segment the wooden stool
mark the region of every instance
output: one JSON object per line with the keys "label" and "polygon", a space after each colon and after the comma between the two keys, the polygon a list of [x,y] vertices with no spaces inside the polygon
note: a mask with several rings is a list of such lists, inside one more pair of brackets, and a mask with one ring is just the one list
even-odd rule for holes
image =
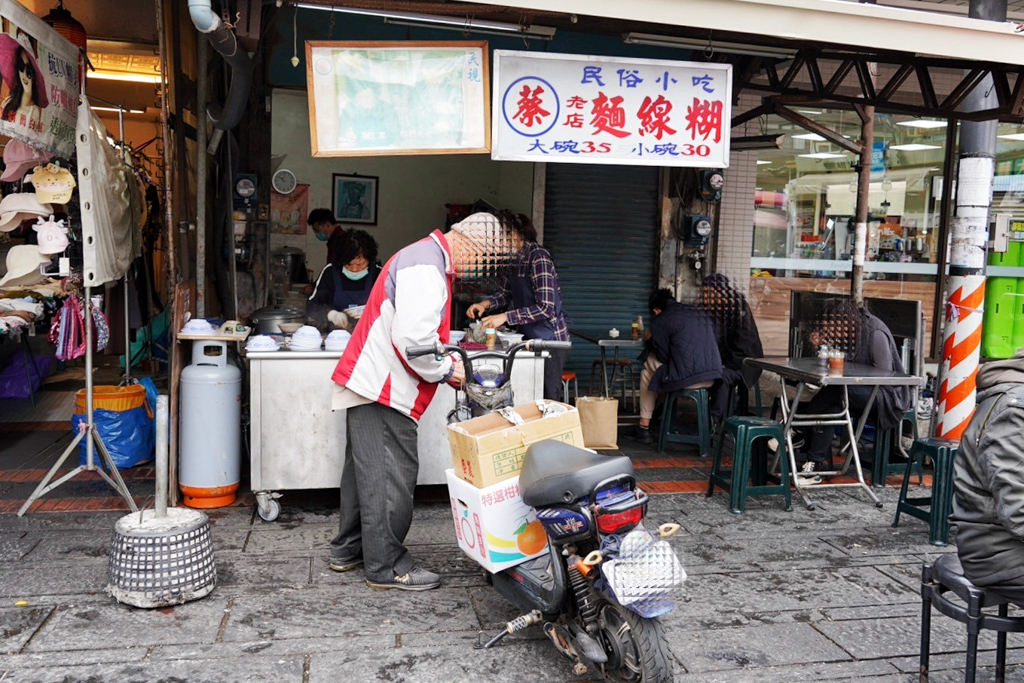
{"label": "wooden stool", "polygon": [[[943,614],[965,624],[967,628],[967,649],[964,683],[974,683],[976,674],[978,635],[982,629],[997,631],[995,680],[1000,683],[1005,680],[1006,660],[1006,632],[1024,632],[1024,617],[1008,617],[1008,607],[1010,600],[996,593],[976,586],[964,576],[962,567],[956,554],[950,553],[941,556],[932,563],[923,565],[921,585],[922,605],[920,659],[920,681],[928,681],[930,648],[930,619],[932,606]],[[990,607],[998,607],[998,614],[991,614],[981,611]],[[951,592],[964,602],[950,600],[945,593]]]}
{"label": "wooden stool", "polygon": [[[788,458],[786,454],[783,424],[765,418],[730,416],[723,421],[723,433],[719,439],[709,480],[707,496],[711,496],[716,485],[730,493],[729,507],[731,512],[738,514],[743,513],[747,496],[785,495],[785,511],[792,511]],[[780,475],[775,484],[768,484],[767,439],[776,438],[779,450]],[[732,470],[722,470],[721,463],[725,438],[730,433],[734,438],[734,448]],[[752,451],[757,440],[765,440],[759,444],[756,459],[752,465]],[[753,477],[754,485],[747,483]]]}
{"label": "wooden stool", "polygon": [[[947,545],[950,527],[948,518],[952,511],[953,487],[953,463],[959,444],[957,440],[933,438],[915,440],[909,455],[910,459],[905,470],[892,527],[897,527],[901,513],[908,514],[929,523],[929,542],[934,545]],[[932,486],[928,496],[908,497],[907,492],[912,469],[919,458],[922,467],[924,455],[931,458],[933,465]]]}

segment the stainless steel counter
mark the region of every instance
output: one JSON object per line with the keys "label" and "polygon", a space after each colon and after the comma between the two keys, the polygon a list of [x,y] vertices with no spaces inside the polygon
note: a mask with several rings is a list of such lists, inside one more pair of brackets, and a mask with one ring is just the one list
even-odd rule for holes
{"label": "stainless steel counter", "polygon": [[[257,497],[260,517],[268,521],[275,520],[280,509],[276,499],[283,490],[298,489],[335,488],[339,486],[346,442],[346,411],[331,411],[334,382],[330,379],[342,352],[296,352],[282,351],[247,354],[250,377],[250,416],[251,488]],[[440,385],[429,407],[419,422],[418,435],[420,466],[417,484],[444,484],[444,471],[452,465],[447,434],[447,415],[455,407],[455,391],[447,385]],[[543,398],[543,357],[538,358],[532,353],[522,352],[517,357],[511,375],[516,404]]]}

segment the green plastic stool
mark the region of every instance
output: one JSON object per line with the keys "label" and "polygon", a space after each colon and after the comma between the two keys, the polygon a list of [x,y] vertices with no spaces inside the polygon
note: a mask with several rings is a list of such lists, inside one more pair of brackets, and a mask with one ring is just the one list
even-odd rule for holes
{"label": "green plastic stool", "polygon": [[[744,512],[747,496],[784,495],[786,512],[792,510],[789,482],[789,467],[783,425],[767,418],[742,416],[733,416],[724,419],[724,432],[718,443],[709,480],[707,496],[711,496],[716,486],[730,493],[729,506],[731,512],[737,514]],[[780,473],[778,481],[769,476],[767,465],[767,441],[770,437],[778,440]],[[723,470],[721,466],[725,437],[729,433],[735,438],[732,470]],[[752,456],[756,440],[766,440],[758,448],[753,461]],[[750,478],[755,482],[752,486],[749,482]],[[774,483],[768,483],[770,478]]]}
{"label": "green plastic stool", "polygon": [[[665,445],[670,442],[696,444],[700,449],[700,456],[704,457],[710,454],[711,433],[708,393],[704,387],[699,389],[687,389],[670,392],[665,400],[662,415],[662,423],[658,446],[659,453],[664,453]],[[675,404],[678,399],[689,399],[695,402],[697,413],[697,434],[689,434],[672,430],[672,423],[675,412]]]}
{"label": "green plastic stool", "polygon": [[918,440],[919,436],[917,424],[916,411],[912,409],[905,413],[899,425],[895,428],[881,431],[877,439],[871,474],[873,487],[881,488],[885,486],[888,476],[895,474],[902,474],[907,467],[916,467],[919,486],[923,481],[922,463],[914,461],[908,458],[907,462],[891,463],[889,461],[893,451],[902,435],[902,426],[904,422],[909,423],[912,428],[913,440]]}
{"label": "green plastic stool", "polygon": [[[910,459],[905,470],[900,493],[892,526],[897,528],[901,513],[908,514],[929,523],[929,543],[940,546],[948,544],[950,525],[948,519],[952,511],[953,487],[953,465],[959,441],[932,437],[915,440],[909,455]],[[908,497],[907,492],[913,465],[919,462],[923,465],[923,456],[928,456],[933,462],[933,482],[928,496]]]}

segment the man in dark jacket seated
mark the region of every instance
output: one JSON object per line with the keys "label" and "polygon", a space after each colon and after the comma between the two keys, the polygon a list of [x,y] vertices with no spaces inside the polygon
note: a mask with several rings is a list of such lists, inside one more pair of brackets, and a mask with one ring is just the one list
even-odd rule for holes
{"label": "man in dark jacket seated", "polygon": [[722,361],[711,322],[700,307],[677,302],[669,289],[659,289],[650,296],[649,307],[652,317],[649,329],[650,338],[640,359],[644,364],[640,377],[640,420],[634,437],[643,443],[654,443],[655,439],[650,430],[650,424],[656,404],[658,394],[693,388],[709,388],[722,377]]}
{"label": "man in dark jacket seated", "polygon": [[[812,330],[810,342],[816,347],[823,343],[831,349],[844,351],[846,362],[870,365],[885,371],[905,372],[893,335],[883,321],[846,298],[827,300],[823,306],[818,325]],[[897,427],[911,404],[910,389],[905,386],[881,386],[877,392],[873,406],[874,423],[877,433]],[[803,475],[815,480],[820,479],[814,472],[831,470],[831,446],[835,430],[833,425],[812,428],[806,460],[802,468]],[[830,386],[822,389],[809,400],[807,409],[798,411],[819,414],[839,412],[842,408],[842,387]],[[851,385],[848,389],[850,415],[854,421],[862,414],[872,391],[871,387]]]}
{"label": "man in dark jacket seated", "polygon": [[731,284],[727,276],[718,273],[705,278],[701,284],[701,306],[712,321],[723,366],[721,379],[711,390],[710,412],[714,421],[720,421],[726,414],[734,389],[739,388],[740,409],[743,413],[748,403],[747,388],[756,384],[761,374],[760,370],[743,366],[744,358],[763,358],[763,349],[752,311],[743,294]]}
{"label": "man in dark jacket seated", "polygon": [[957,526],[956,545],[965,576],[976,585],[998,592],[1017,604],[1024,604],[1024,441],[1020,437],[1024,432],[1024,348],[1009,359],[982,364],[977,376],[978,405],[961,439],[954,466],[954,495],[951,522]]}

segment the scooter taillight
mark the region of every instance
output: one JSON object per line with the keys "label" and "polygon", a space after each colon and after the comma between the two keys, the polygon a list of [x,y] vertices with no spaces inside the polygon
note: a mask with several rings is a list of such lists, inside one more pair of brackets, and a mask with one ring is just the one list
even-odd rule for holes
{"label": "scooter taillight", "polygon": [[627,531],[632,529],[642,522],[645,516],[646,508],[646,504],[639,504],[630,509],[619,512],[612,512],[600,511],[595,514],[595,519],[598,529],[605,534],[613,534]]}

